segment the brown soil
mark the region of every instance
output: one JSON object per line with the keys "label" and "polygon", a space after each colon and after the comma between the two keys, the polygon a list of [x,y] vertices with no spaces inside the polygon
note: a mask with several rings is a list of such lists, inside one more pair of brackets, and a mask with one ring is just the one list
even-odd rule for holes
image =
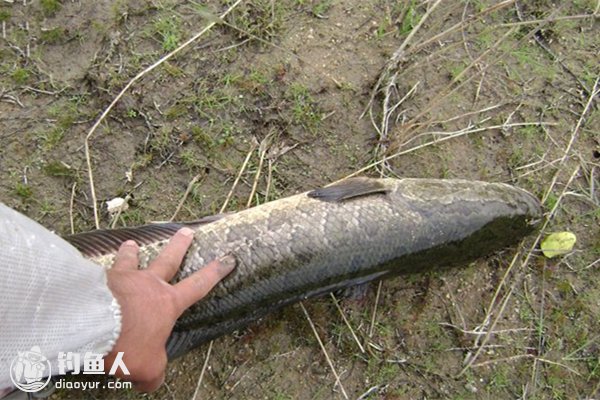
{"label": "brown soil", "polygon": [[[363,300],[342,300],[342,309],[367,352],[362,353],[329,297],[304,303],[350,398],[412,399],[417,398],[593,398],[599,396],[600,366],[599,192],[600,130],[597,96],[600,44],[597,1],[581,0],[556,5],[544,0],[509,2],[467,1],[442,2],[417,30],[417,24],[435,1],[243,1],[225,20],[173,58],[134,84],[91,137],[90,150],[101,227],[111,223],[104,201],[130,194],[130,208],[119,217],[118,226],[170,219],[193,177],[200,176],[176,218],[186,220],[218,212],[245,158],[256,142],[268,150],[263,165],[256,149],[226,210],[244,209],[259,167],[261,172],[254,205],[338,180],[372,163],[437,139],[448,139],[397,156],[364,172],[368,175],[459,178],[509,182],[544,197],[549,223],[544,232],[571,230],[579,238],[574,252],[556,259],[545,259],[534,246],[535,234],[521,245],[454,271],[393,279],[382,283],[374,319],[377,285],[372,286]],[[90,127],[130,79],[208,24],[207,13],[218,15],[226,6],[210,0],[203,9],[193,1],[79,1],[1,2],[0,17],[3,28],[0,51],[0,200],[61,234],[95,228],[84,143]],[[344,398],[301,308],[293,305],[246,329],[216,340],[197,398],[228,398],[309,399]],[[148,398],[192,398],[208,351],[205,345],[169,365],[166,384]],[[138,398],[135,392],[61,390],[54,398]],[[413,30],[415,34],[395,63],[392,57]],[[382,84],[369,108],[370,94],[381,76]],[[389,115],[387,130],[381,127],[382,115],[400,103]],[[478,350],[474,363],[461,374],[462,368]],[[510,261],[519,250],[518,263],[509,271]],[[469,129],[464,135],[448,136]]]}

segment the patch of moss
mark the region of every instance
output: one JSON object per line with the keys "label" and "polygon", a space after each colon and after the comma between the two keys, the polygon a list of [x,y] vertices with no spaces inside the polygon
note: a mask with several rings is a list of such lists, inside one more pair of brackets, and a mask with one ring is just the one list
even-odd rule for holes
{"label": "patch of moss", "polygon": [[23,200],[28,200],[32,197],[33,193],[32,189],[29,185],[19,182],[18,181],[15,185],[14,189],[14,193]]}
{"label": "patch of moss", "polygon": [[5,10],[0,10],[0,23],[3,22],[8,21],[11,17],[11,13]]}
{"label": "patch of moss", "polygon": [[44,165],[43,169],[45,173],[49,176],[58,177],[75,177],[75,171],[69,166],[62,162],[54,160],[56,161],[51,161]]}
{"label": "patch of moss", "polygon": [[27,83],[30,77],[30,73],[27,69],[23,68],[17,68],[11,73],[11,77],[15,83],[19,85],[23,85]]}
{"label": "patch of moss", "polygon": [[52,16],[62,8],[62,3],[58,0],[40,0],[40,4],[42,8],[42,12],[47,16]]}
{"label": "patch of moss", "polygon": [[49,44],[56,44],[60,43],[64,41],[66,36],[66,30],[61,27],[51,29],[47,30],[42,30],[40,34],[40,38],[42,42]]}

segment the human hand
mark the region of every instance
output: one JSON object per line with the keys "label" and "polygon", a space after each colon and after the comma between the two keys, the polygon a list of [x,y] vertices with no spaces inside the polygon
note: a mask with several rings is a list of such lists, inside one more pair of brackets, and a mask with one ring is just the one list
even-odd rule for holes
{"label": "human hand", "polygon": [[122,319],[121,333],[114,348],[105,358],[105,365],[112,365],[118,352],[123,351],[123,361],[131,375],[124,375],[118,368],[116,376],[133,382],[136,390],[147,392],[156,390],[164,381],[167,358],[165,346],[177,318],[190,306],[207,295],[212,288],[235,268],[235,257],[229,256],[213,261],[187,278],[173,285],[167,283],[176,273],[193,238],[193,231],[188,228],[182,228],[175,234],[157,257],[145,270],[139,270],[138,245],[130,240],[121,245],[112,268],[107,273],[109,287],[121,307]]}

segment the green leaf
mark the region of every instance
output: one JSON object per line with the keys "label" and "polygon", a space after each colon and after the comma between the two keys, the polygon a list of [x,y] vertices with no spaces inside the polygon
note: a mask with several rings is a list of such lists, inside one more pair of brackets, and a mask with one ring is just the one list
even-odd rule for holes
{"label": "green leaf", "polygon": [[560,232],[553,233],[547,236],[542,242],[540,247],[543,253],[547,258],[551,258],[569,253],[573,248],[576,242],[576,237],[573,233],[566,231]]}

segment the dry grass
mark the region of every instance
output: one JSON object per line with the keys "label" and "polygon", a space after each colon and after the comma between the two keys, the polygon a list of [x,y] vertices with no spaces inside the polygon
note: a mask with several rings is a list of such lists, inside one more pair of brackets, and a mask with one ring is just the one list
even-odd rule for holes
{"label": "dry grass", "polygon": [[[75,231],[110,223],[100,207],[104,199],[134,193],[132,208],[114,222],[132,224],[154,219],[196,218],[200,214],[237,210],[342,178],[357,175],[451,177],[509,182],[538,194],[546,208],[541,230],[518,246],[460,271],[384,282],[368,295],[363,305],[328,298],[285,311],[256,328],[217,341],[173,365],[167,385],[156,397],[381,398],[594,398],[600,389],[598,280],[599,246],[598,148],[598,1],[579,1],[555,6],[545,1],[457,2],[427,1],[387,2],[284,2],[236,1],[221,15],[183,3],[169,2],[139,8],[118,1],[105,19],[114,32],[81,32],[70,37],[53,37],[53,44],[36,42],[34,30],[63,16],[60,10],[33,18],[27,9],[9,8],[15,16],[2,19],[3,56],[0,97],[5,155],[0,162],[3,171],[0,198],[59,231]],[[82,78],[62,80],[46,70],[54,45],[70,55],[74,41],[94,43],[95,35],[102,37]],[[568,229],[579,236],[576,251],[556,261],[540,256],[537,245],[546,233]],[[198,31],[180,45],[177,34]],[[123,170],[134,174],[133,183],[123,180]],[[64,159],[70,169],[49,162]],[[15,28],[29,20],[30,30]],[[175,42],[175,50],[161,56]]]}

